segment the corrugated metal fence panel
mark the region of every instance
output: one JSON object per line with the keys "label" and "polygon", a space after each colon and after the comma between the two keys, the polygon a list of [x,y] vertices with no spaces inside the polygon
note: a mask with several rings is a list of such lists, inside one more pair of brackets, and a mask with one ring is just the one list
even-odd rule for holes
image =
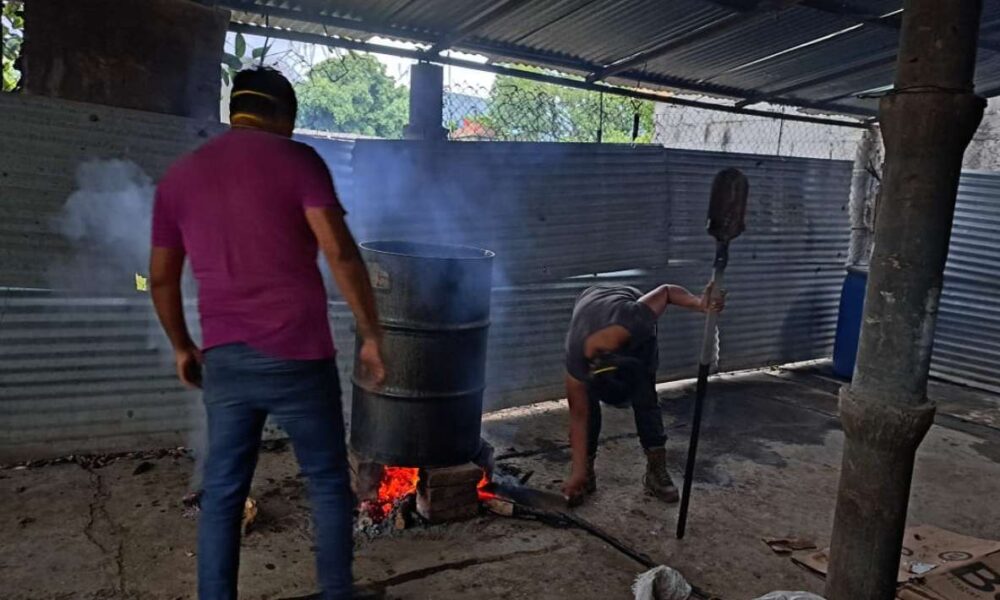
{"label": "corrugated metal fence panel", "polygon": [[347,140],[329,139],[297,134],[295,139],[313,147],[326,163],[333,176],[337,193],[341,200],[346,205],[353,204],[352,200],[354,196],[353,179],[353,166],[354,140]]}
{"label": "corrugated metal fence panel", "polygon": [[0,286],[49,287],[45,272],[52,261],[67,257],[71,250],[67,241],[49,225],[76,186],[75,177],[79,164],[92,159],[126,159],[134,162],[155,181],[176,157],[223,129],[221,124],[197,121],[172,116],[16,94],[0,94],[0,180]]}
{"label": "corrugated metal fence panel", "polygon": [[747,175],[750,185],[746,232],[732,244],[733,267],[749,264],[844,264],[849,237],[846,190],[850,183],[851,163],[847,161],[777,157],[694,151],[668,151],[667,168],[670,178],[670,192],[673,197],[671,227],[671,259],[711,261],[715,242],[705,233],[706,213],[711,183],[718,170],[728,167],[738,168]]}
{"label": "corrugated metal fence panel", "polygon": [[[847,206],[851,172],[850,162],[702,152],[670,151],[667,155],[672,210],[671,227],[671,267],[665,275],[670,280],[697,290],[710,276],[715,241],[705,233],[706,211],[712,179],[719,169],[733,166],[743,171],[751,182],[745,232],[732,243],[725,284],[730,293],[727,308],[720,321],[720,369],[735,370],[829,356],[835,333],[839,292],[844,277],[843,262],[849,239]],[[689,314],[667,315],[660,334],[674,338],[661,353],[662,374],[672,376],[694,374],[696,367],[695,347],[702,334],[701,319]]]}
{"label": "corrugated metal fence panel", "polygon": [[[92,249],[67,242],[52,222],[77,187],[76,175],[79,164],[96,159],[128,159],[153,179],[159,177],[174,159],[225,128],[220,123],[203,123],[175,117],[51,99],[2,94],[0,98],[0,192],[0,456],[0,461],[25,457],[191,443],[191,432],[202,419],[198,395],[184,390],[175,379],[168,345],[155,319],[147,295],[130,291],[132,274],[120,256],[90,256]],[[330,165],[342,195],[349,192],[352,142],[304,137]],[[89,260],[113,264],[114,282],[87,272]],[[82,271],[72,278],[55,275],[63,265]],[[135,224],[136,236],[144,246],[149,233],[143,224]],[[196,314],[191,304],[188,321],[195,335],[199,335]],[[41,291],[55,286],[61,291]]]}
{"label": "corrugated metal fence panel", "polygon": [[[175,159],[224,129],[222,125],[145,112],[21,95],[0,93],[0,251],[0,436],[0,460],[86,451],[102,451],[186,443],[199,411],[194,395],[184,391],[173,376],[170,354],[153,316],[148,296],[134,291],[133,272],[122,268],[112,283],[87,271],[80,257],[95,253],[93,248],[68,243],[52,222],[76,188],[79,165],[97,159],[124,159],[132,162],[154,181]],[[137,262],[120,256],[88,256],[94,260],[119,267]],[[139,246],[148,243],[148,228],[137,222],[134,227]],[[73,266],[78,272],[65,278],[54,275],[60,267]],[[56,293],[37,288],[64,288]]]}
{"label": "corrugated metal fence panel", "polygon": [[[646,289],[665,281],[698,287],[708,275],[712,247],[702,229],[708,188],[716,169],[732,165],[747,169],[752,185],[750,231],[734,244],[730,281],[731,297],[723,328],[723,368],[738,368],[826,355],[831,341],[842,262],[832,250],[849,180],[849,166],[842,163],[674,151],[653,147],[544,144],[452,144],[306,139],[329,163],[358,239],[398,238],[472,244],[499,251],[488,361],[487,407],[519,405],[560,394],[563,338],[575,297],[595,282],[618,281]],[[33,292],[10,288],[43,284],[35,264],[60,244],[47,235],[48,220],[73,189],[76,164],[91,157],[129,157],[154,177],[176,156],[201,140],[199,125],[184,120],[55,101],[0,96],[6,116],[0,127],[5,140],[16,139],[20,154],[3,145],[0,211],[20,221],[6,221],[0,242],[4,255],[0,299],[0,411],[4,425],[0,452],[4,457],[129,448],[184,441],[196,419],[197,404],[177,384],[145,295]],[[669,314],[662,325],[663,377],[692,373],[701,321],[693,315]],[[332,302],[331,315],[341,353],[340,367],[347,392],[353,347],[352,318],[342,301]],[[840,234],[846,249],[846,217]]]}
{"label": "corrugated metal fence panel", "polygon": [[[9,458],[184,444],[190,442],[188,435],[200,416],[196,395],[186,391],[176,381],[168,345],[153,316],[148,296],[137,292],[128,297],[93,297],[75,294],[7,289],[0,291],[0,414],[3,425],[0,435],[0,462]],[[197,319],[191,321],[197,335]]]}
{"label": "corrugated metal fence panel", "polygon": [[1000,295],[1000,280],[995,267],[1000,261],[1000,248],[996,245],[997,233],[1000,229],[1000,173],[964,172],[961,179],[935,335],[931,367],[932,375],[948,380],[1000,392],[1000,308],[995,301]]}
{"label": "corrugated metal fence panel", "polygon": [[495,276],[499,284],[554,281],[569,275],[667,266],[669,203],[663,148],[651,146],[630,147],[626,145],[494,143],[433,143],[357,141],[354,159],[355,206],[348,206],[350,224],[359,239],[390,238],[457,243],[484,247],[496,251]]}
{"label": "corrugated metal fence panel", "polygon": [[[719,169],[733,165],[745,171],[752,182],[747,232],[733,244],[728,278],[729,306],[722,322],[722,369],[739,369],[828,356],[832,345],[849,231],[845,213],[852,166],[845,162],[597,145],[509,144],[424,144],[409,142],[358,142],[354,158],[356,195],[352,226],[359,239],[404,239],[464,243],[497,251],[498,286],[494,294],[488,358],[486,404],[490,408],[521,404],[561,393],[563,338],[575,298],[584,288],[598,282],[616,281],[646,289],[668,282],[699,289],[710,275],[714,246],[703,225],[712,178]],[[671,311],[661,323],[661,378],[693,375],[703,321],[696,315]]]}

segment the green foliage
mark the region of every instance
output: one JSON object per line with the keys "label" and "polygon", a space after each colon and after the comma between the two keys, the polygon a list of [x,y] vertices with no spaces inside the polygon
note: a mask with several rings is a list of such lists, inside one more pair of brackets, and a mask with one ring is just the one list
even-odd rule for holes
{"label": "green foliage", "polygon": [[241,33],[237,33],[235,40],[235,55],[239,57],[245,56],[246,50],[246,43],[245,38]]}
{"label": "green foliage", "polygon": [[652,102],[631,99],[610,94],[603,94],[603,107],[600,93],[501,75],[497,77],[490,91],[487,111],[477,121],[494,134],[497,139],[529,141],[595,142],[600,128],[602,142],[632,143],[634,114],[639,113],[639,130],[635,143],[648,143],[652,140],[654,107]]}
{"label": "green foliage", "polygon": [[254,60],[263,61],[270,49],[272,44],[265,44],[265,46],[259,47],[253,49],[251,55]]}
{"label": "green foliage", "polygon": [[14,64],[20,54],[21,45],[23,40],[24,22],[21,2],[8,1],[3,3],[2,14],[0,18],[2,25],[2,38],[3,42],[2,59],[3,82],[2,89],[6,92],[14,91],[17,87],[20,80],[20,72],[14,68]]}
{"label": "green foliage", "polygon": [[252,49],[248,57],[247,52],[247,42],[242,33],[237,33],[234,40],[234,47],[233,52],[223,52],[222,59],[222,70],[221,75],[223,83],[227,86],[231,84],[232,80],[239,71],[249,68],[256,64],[263,64],[273,44],[267,43],[263,46]]}
{"label": "green foliage", "polygon": [[328,59],[314,66],[304,81],[296,85],[299,107],[297,126],[301,128],[391,138],[401,137],[408,118],[408,91],[386,74],[385,67],[372,55],[350,52],[339,57]]}

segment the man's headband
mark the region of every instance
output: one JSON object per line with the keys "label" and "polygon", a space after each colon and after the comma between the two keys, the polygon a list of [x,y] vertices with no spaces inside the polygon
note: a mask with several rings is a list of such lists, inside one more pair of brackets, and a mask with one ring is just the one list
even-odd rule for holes
{"label": "man's headband", "polygon": [[276,104],[279,103],[278,99],[274,96],[266,93],[253,90],[238,90],[240,91],[233,92],[231,96],[233,98],[245,95],[255,96],[264,98]]}

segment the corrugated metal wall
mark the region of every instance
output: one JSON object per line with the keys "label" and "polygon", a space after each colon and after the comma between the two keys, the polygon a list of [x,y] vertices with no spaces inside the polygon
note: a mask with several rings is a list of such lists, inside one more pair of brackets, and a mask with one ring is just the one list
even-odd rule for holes
{"label": "corrugated metal wall", "polygon": [[[715,245],[703,229],[711,180],[719,169],[735,165],[746,172],[752,184],[747,233],[733,244],[729,277],[730,299],[722,330],[722,369],[737,369],[828,356],[835,332],[837,303],[849,235],[846,210],[851,168],[848,162],[670,150],[622,145],[462,143],[439,144],[357,141],[354,152],[353,195],[345,197],[352,228],[360,239],[407,239],[476,245],[497,251],[496,282],[488,359],[486,406],[490,409],[526,403],[561,393],[563,338],[575,298],[584,288],[597,282],[618,281],[646,289],[669,281],[698,289],[709,277]],[[702,321],[695,315],[670,312],[661,323],[661,378],[693,375]]]}
{"label": "corrugated metal wall", "polygon": [[[711,176],[726,165],[745,169],[752,183],[748,232],[732,246],[730,302],[722,327],[722,369],[734,369],[828,355],[832,341],[847,232],[846,206],[851,166],[843,162],[665,150],[661,148],[605,145],[387,142],[307,139],[329,163],[358,239],[395,238],[473,244],[499,252],[489,352],[487,407],[500,408],[557,396],[561,390],[563,336],[576,295],[597,281],[619,281],[644,288],[668,281],[698,287],[709,275],[712,245],[703,228]],[[52,292],[44,274],[46,261],[66,256],[71,248],[48,225],[72,190],[76,164],[93,156],[131,158],[155,179],[174,157],[198,143],[215,128],[176,118],[33,98],[0,95],[0,139],[17,141],[0,150],[0,423],[0,459],[183,443],[197,417],[197,402],[177,385],[146,295],[96,289]],[[661,326],[662,377],[693,374],[700,321],[692,315],[668,314]],[[331,301],[331,317],[342,352],[339,366],[347,382],[352,345],[351,318],[342,301]]]}
{"label": "corrugated metal wall", "polygon": [[87,159],[125,159],[135,163],[152,178],[158,178],[174,159],[223,129],[220,123],[201,122],[183,118],[45,98],[10,94],[0,94],[0,219],[0,285],[45,288],[50,286],[46,270],[53,260],[65,258],[71,250],[67,241],[50,227],[50,220],[60,211],[74,187],[78,166]]}
{"label": "corrugated metal wall", "polygon": [[1000,262],[1000,247],[996,244],[1000,223],[1000,173],[964,172],[961,179],[935,336],[931,367],[932,375],[955,382],[1000,392],[1000,307],[996,301],[1000,294],[1000,279],[995,268]]}
{"label": "corrugated metal wall", "polygon": [[[75,247],[54,227],[53,220],[75,188],[77,167],[92,159],[125,159],[133,162],[152,178],[158,178],[174,159],[223,129],[222,124],[31,96],[0,94],[0,267],[0,459],[184,443],[199,411],[195,396],[184,392],[173,378],[165,341],[157,328],[147,296],[134,291],[133,273],[125,270],[114,282],[89,276],[74,259]],[[121,257],[104,257],[116,263]]]}

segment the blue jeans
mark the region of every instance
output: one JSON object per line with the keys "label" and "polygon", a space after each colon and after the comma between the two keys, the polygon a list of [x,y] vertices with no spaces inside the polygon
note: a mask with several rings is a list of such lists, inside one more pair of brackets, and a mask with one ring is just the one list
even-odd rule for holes
{"label": "blue jeans", "polygon": [[323,600],[351,599],[352,593],[351,557],[353,496],[350,490],[339,380],[334,360],[299,361],[278,359],[264,355],[241,343],[212,348],[205,353],[204,396],[208,427],[208,450],[205,465],[198,539],[198,591],[200,600],[236,600],[243,507],[252,482],[265,420],[270,414],[290,436],[301,471],[308,479],[316,536],[316,566]]}
{"label": "blue jeans", "polygon": [[[656,383],[655,376],[644,376],[630,399],[636,430],[641,446],[646,450],[663,447],[667,441],[658,397],[655,387]],[[588,455],[593,457],[597,454],[602,426],[601,400],[590,390],[588,394],[589,409],[587,434],[587,443]]]}
{"label": "blue jeans", "polygon": [[[656,373],[658,366],[658,355],[657,338],[653,337],[641,346],[633,350],[631,354],[645,362],[646,371],[638,375],[635,387],[630,397],[623,402],[618,399],[610,405],[615,406],[632,406],[635,425],[641,446],[647,450],[664,446],[667,441],[656,386]],[[597,454],[602,423],[601,403],[608,400],[598,396],[593,389],[588,389],[588,401],[589,407],[587,445],[588,455],[593,457]]]}

